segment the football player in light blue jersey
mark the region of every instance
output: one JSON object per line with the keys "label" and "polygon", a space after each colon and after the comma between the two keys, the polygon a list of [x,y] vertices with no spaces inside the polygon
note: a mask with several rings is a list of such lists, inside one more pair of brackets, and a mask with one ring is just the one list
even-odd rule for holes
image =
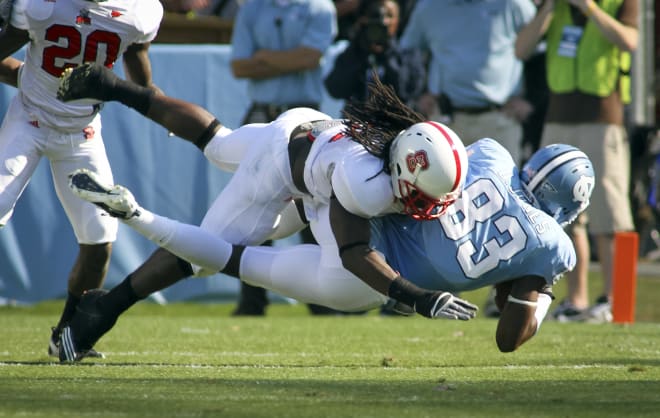
{"label": "football player in light blue jersey", "polygon": [[520,172],[508,151],[492,139],[482,139],[467,148],[469,166],[465,185],[461,197],[436,221],[414,222],[396,214],[372,220],[372,246],[385,256],[389,264],[402,275],[421,287],[459,292],[494,285],[497,290],[496,302],[502,313],[497,333],[498,347],[503,351],[512,351],[535,334],[551,303],[553,282],[576,265],[576,255],[571,240],[562,228],[587,207],[594,183],[594,173],[588,157],[574,147],[557,144],[538,150]]}

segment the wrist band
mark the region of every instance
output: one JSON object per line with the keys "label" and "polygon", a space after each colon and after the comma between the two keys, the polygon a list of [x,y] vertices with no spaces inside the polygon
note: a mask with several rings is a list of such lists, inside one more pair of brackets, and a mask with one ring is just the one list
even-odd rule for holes
{"label": "wrist band", "polygon": [[196,140],[192,141],[195,146],[196,146],[203,152],[206,146],[213,138],[218,130],[219,126],[221,129],[222,125],[217,118],[213,120]]}
{"label": "wrist band", "polygon": [[417,299],[423,295],[424,291],[399,275],[394,280],[390,285],[388,292],[388,296],[411,307],[415,307]]}

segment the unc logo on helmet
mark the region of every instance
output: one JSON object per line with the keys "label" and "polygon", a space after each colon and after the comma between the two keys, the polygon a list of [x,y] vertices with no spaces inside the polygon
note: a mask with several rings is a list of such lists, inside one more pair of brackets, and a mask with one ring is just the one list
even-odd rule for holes
{"label": "unc logo on helmet", "polygon": [[575,147],[564,144],[552,144],[538,150],[525,164],[519,174],[523,183],[536,200],[538,207],[551,216],[562,226],[570,224],[588,206],[595,182],[595,176],[592,164],[587,155]]}
{"label": "unc logo on helmet", "polygon": [[415,124],[400,133],[393,141],[390,151],[390,171],[394,195],[404,204],[403,212],[416,219],[427,220],[438,218],[460,194],[467,174],[467,156],[465,148],[459,137],[449,128],[438,122],[428,121]]}
{"label": "unc logo on helmet", "polygon": [[573,193],[575,201],[579,202],[588,203],[593,189],[594,183],[594,177],[582,176],[575,184],[573,189]]}

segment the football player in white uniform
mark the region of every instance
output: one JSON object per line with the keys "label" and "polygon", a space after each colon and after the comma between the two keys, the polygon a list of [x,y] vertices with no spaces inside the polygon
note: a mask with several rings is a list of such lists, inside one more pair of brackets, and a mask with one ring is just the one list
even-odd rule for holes
{"label": "football player in white uniform", "polygon": [[[126,75],[146,88],[153,89],[148,49],[150,43],[155,37],[164,11],[159,0],[62,0],[54,1],[32,0],[15,0],[7,28],[0,39],[0,80],[19,88],[7,111],[0,132],[0,227],[7,223],[19,198],[42,157],[49,159],[55,189],[74,231],[79,247],[79,253],[68,279],[68,297],[59,322],[53,329],[48,351],[49,355],[58,356],[59,333],[72,316],[84,290],[101,287],[106,274],[113,242],[116,238],[118,224],[97,208],[81,201],[68,188],[68,175],[74,168],[85,167],[106,181],[113,180],[101,133],[100,102],[96,100],[81,100],[64,103],[56,99],[59,78],[64,70],[94,61],[111,69],[122,56]],[[27,49],[23,63],[10,56],[25,45]]]}
{"label": "football player in white uniform", "polygon": [[[390,297],[415,308],[417,313],[430,318],[471,319],[477,307],[446,292],[421,289],[402,277],[370,248],[370,218],[400,212],[420,220],[436,219],[460,193],[467,171],[467,157],[462,142],[455,133],[442,124],[427,121],[400,102],[392,90],[375,80],[368,102],[348,105],[346,120],[332,120],[328,115],[305,107],[289,110],[269,124],[247,124],[233,131],[221,125],[210,113],[193,104],[147,91],[96,65],[76,68],[63,78],[60,96],[63,100],[93,96],[102,100],[119,100],[201,148],[209,160],[223,169],[236,172],[202,220],[201,227],[181,224],[138,207],[128,189],[102,181],[84,169],[71,176],[71,187],[79,196],[101,206],[171,253],[160,250],[110,293],[91,292],[84,303],[100,309],[99,321],[88,323],[85,314],[63,331],[61,360],[76,360],[110,329],[120,314],[138,300],[185,277],[222,272],[307,303],[315,303],[343,311],[360,311],[380,306]],[[272,236],[276,225],[289,222],[281,214],[297,197],[303,200],[304,214],[319,245],[302,245],[291,248],[257,247]],[[301,222],[295,227],[279,226],[289,233],[304,226]]]}

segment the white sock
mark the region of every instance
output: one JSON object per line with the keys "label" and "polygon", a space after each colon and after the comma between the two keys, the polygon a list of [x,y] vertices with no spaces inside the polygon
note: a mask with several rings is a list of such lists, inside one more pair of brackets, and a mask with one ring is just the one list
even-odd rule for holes
{"label": "white sock", "polygon": [[123,222],[147,238],[181,258],[191,263],[213,271],[218,272],[224,269],[232,253],[233,246],[226,241],[197,226],[183,223],[155,214],[140,207],[140,215]]}

